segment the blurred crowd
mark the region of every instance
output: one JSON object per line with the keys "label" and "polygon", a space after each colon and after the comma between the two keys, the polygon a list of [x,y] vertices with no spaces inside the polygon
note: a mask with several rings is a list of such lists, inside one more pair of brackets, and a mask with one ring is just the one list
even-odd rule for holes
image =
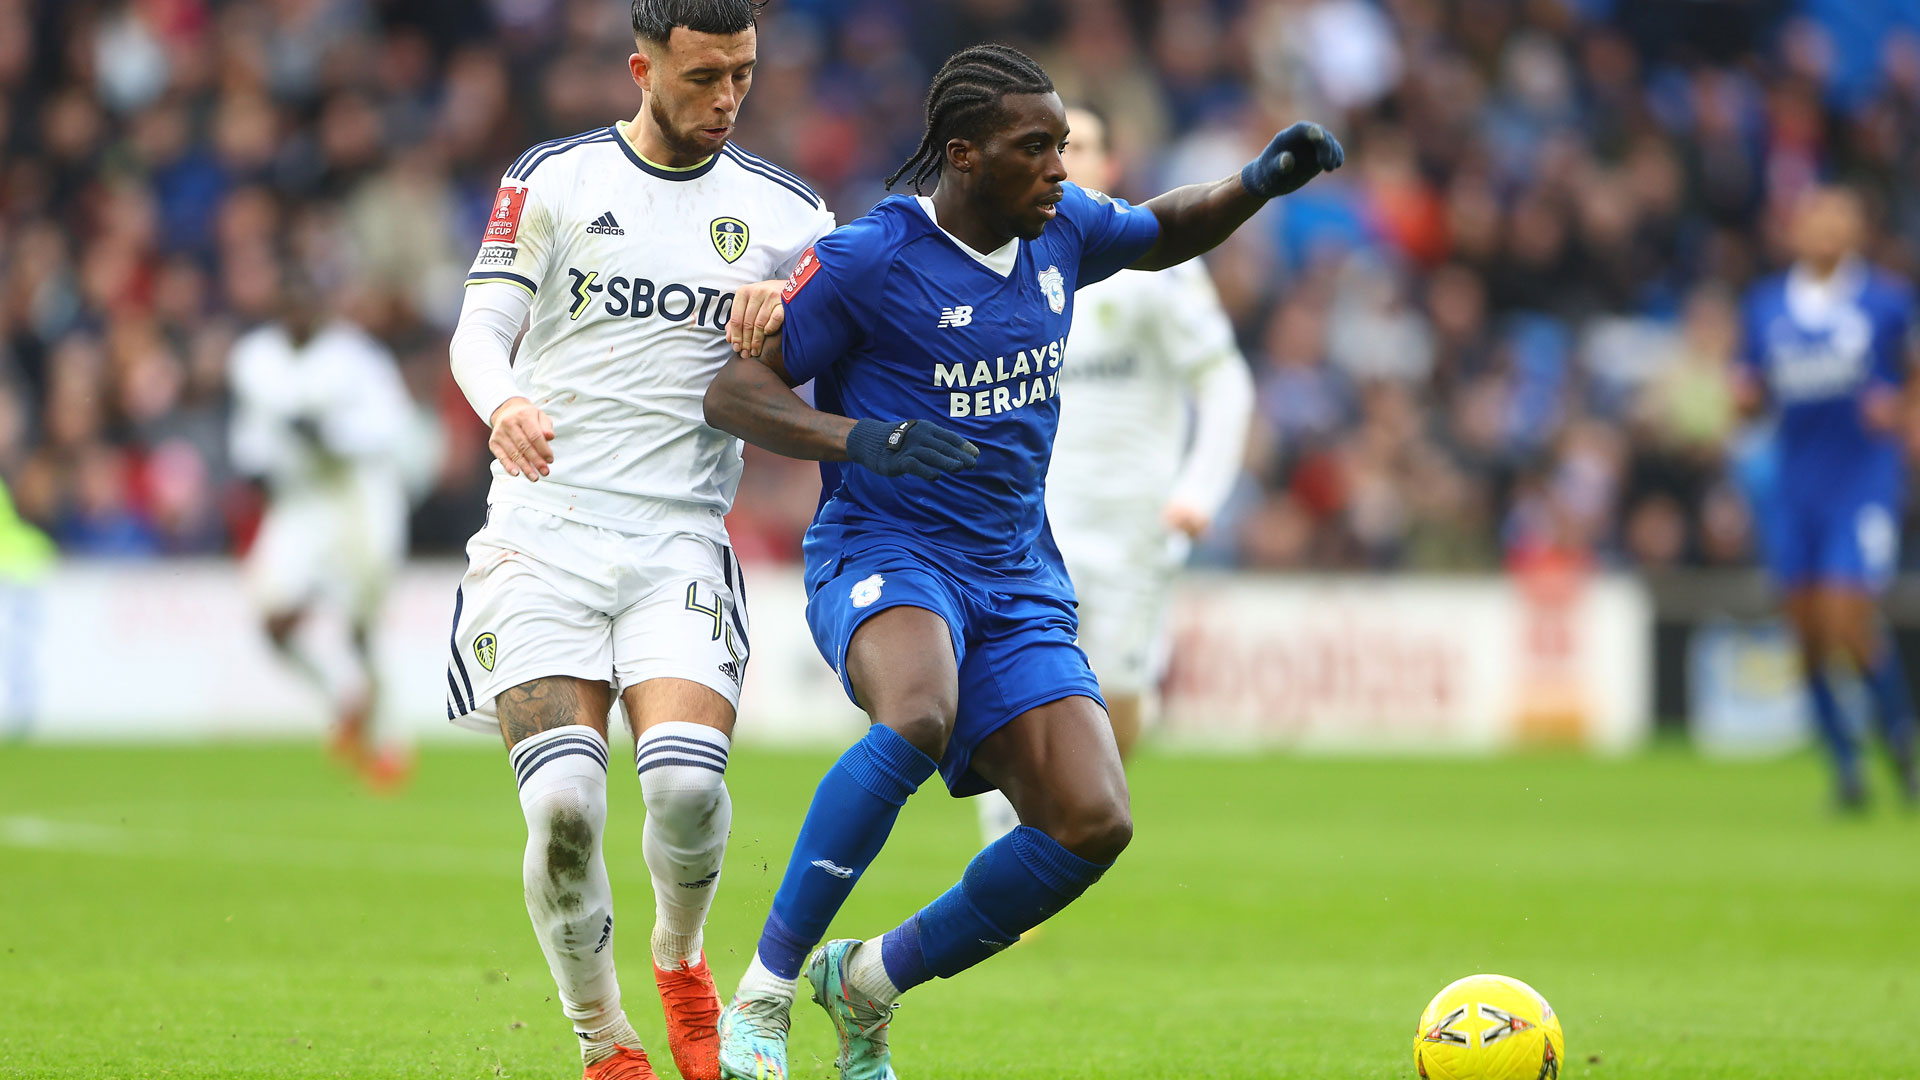
{"label": "blurred crowd", "polygon": [[[1905,275],[1920,266],[1920,0],[794,0],[775,0],[761,24],[761,63],[738,140],[813,181],[844,222],[863,212],[920,136],[923,88],[949,50],[982,39],[1018,44],[1041,59],[1066,97],[1104,109],[1134,197],[1235,171],[1280,125],[1319,118],[1346,141],[1348,168],[1275,205],[1208,260],[1260,389],[1246,473],[1201,556],[1253,567],[1483,569],[1548,557],[1612,565],[1744,565],[1754,558],[1751,519],[1727,466],[1741,435],[1728,383],[1741,291],[1783,264],[1783,210],[1812,182],[1840,178],[1863,192],[1875,222],[1873,259]],[[628,14],[622,0],[0,0],[0,470],[21,511],[72,554],[126,556],[231,551],[248,543],[259,497],[227,464],[225,363],[235,334],[270,313],[280,255],[299,258],[347,313],[392,346],[417,404],[415,549],[456,551],[484,512],[486,434],[447,374],[446,344],[492,194],[507,163],[529,144],[633,115]],[[811,467],[754,453],[732,525],[743,553],[788,558],[815,503]]]}

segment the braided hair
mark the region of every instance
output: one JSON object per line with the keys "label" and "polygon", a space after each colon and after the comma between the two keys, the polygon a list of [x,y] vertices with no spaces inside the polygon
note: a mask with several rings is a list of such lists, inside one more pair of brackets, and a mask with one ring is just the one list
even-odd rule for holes
{"label": "braided hair", "polygon": [[924,182],[940,174],[947,142],[953,138],[976,139],[1002,116],[1001,99],[1007,95],[1042,94],[1055,91],[1051,79],[1034,60],[1012,47],[984,43],[953,53],[933,79],[926,101],[926,131],[917,149],[885,183],[888,189],[911,171],[906,182],[918,193]]}

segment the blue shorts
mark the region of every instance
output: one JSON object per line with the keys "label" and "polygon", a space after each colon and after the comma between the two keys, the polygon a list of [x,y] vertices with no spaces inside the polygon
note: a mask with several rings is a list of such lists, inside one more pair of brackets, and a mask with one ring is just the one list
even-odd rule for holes
{"label": "blue shorts", "polygon": [[1078,694],[1105,704],[1084,653],[1076,645],[1077,619],[1071,602],[1039,586],[1029,590],[1017,582],[1001,581],[988,584],[964,579],[926,555],[895,545],[877,545],[846,552],[824,570],[829,576],[810,593],[806,615],[816,645],[839,676],[849,698],[860,704],[845,670],[847,649],[856,629],[868,618],[892,607],[909,606],[930,610],[947,623],[958,665],[958,716],[939,767],[954,796],[975,795],[993,786],[969,770],[974,750],[988,737],[1025,711]]}
{"label": "blue shorts", "polygon": [[1769,528],[1764,531],[1768,568],[1778,584],[1788,589],[1822,584],[1852,586],[1879,593],[1890,584],[1898,563],[1900,539],[1899,506],[1896,499],[1869,496],[1825,501],[1784,499],[1776,508]]}

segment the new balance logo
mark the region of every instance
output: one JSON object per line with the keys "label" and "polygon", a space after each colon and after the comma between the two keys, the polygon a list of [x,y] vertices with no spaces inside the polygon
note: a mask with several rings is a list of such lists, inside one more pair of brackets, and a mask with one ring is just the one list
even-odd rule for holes
{"label": "new balance logo", "polygon": [[841,879],[850,879],[855,872],[850,868],[837,865],[826,859],[812,861],[811,865]]}
{"label": "new balance logo", "polygon": [[937,328],[948,328],[963,327],[970,324],[973,316],[973,308],[967,305],[942,309]]}
{"label": "new balance logo", "polygon": [[590,234],[619,235],[625,235],[625,230],[619,226],[612,214],[608,212],[603,214],[587,227],[585,231]]}

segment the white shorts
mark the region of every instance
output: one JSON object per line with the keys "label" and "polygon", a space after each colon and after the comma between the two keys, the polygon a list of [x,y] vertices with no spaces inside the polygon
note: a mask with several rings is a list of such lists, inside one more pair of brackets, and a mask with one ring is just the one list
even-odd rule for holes
{"label": "white shorts", "polygon": [[1164,627],[1176,571],[1184,562],[1188,546],[1184,536],[1168,537],[1155,520],[1152,534],[1129,536],[1122,529],[1095,535],[1055,532],[1076,594],[1079,622],[1078,643],[1107,696],[1145,695],[1155,684],[1164,658]]}
{"label": "white shorts", "polygon": [[407,502],[404,490],[389,478],[361,473],[337,485],[274,496],[243,567],[248,589],[256,604],[268,614],[291,613],[321,598],[340,604],[350,618],[361,623],[375,616],[392,576],[405,555]]}
{"label": "white shorts", "polygon": [[689,680],[711,688],[736,707],[749,652],[743,576],[730,547],[706,537],[683,532],[635,535],[583,524],[519,505],[495,504],[485,525],[468,543],[468,567],[456,597],[448,677],[448,720],[477,731],[498,731],[494,700],[501,691],[542,677],[567,676],[609,683],[616,692],[660,676]]}

